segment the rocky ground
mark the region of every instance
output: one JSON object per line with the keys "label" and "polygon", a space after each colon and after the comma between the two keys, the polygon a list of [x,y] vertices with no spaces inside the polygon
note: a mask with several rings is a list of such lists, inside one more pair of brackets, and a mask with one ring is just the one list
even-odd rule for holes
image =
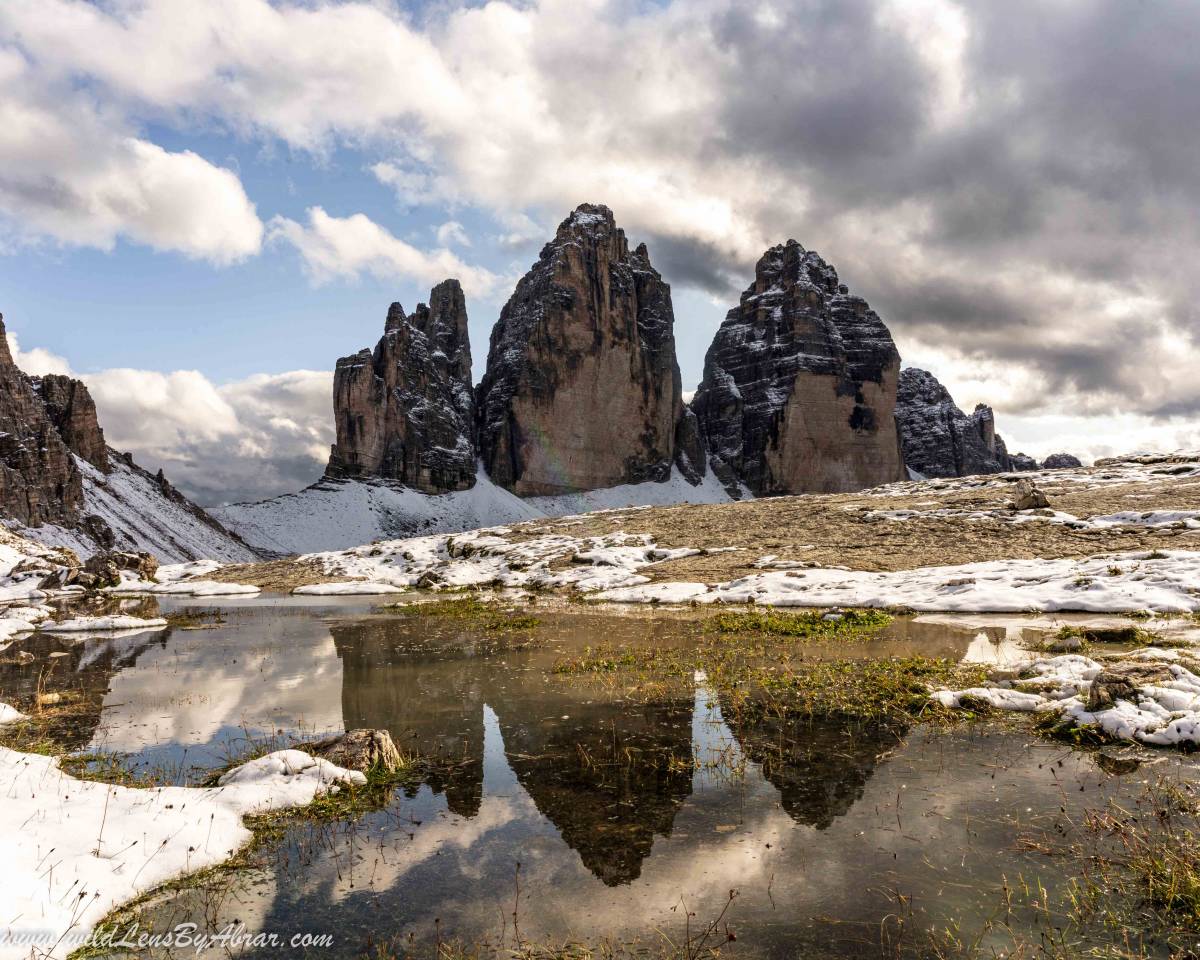
{"label": "rocky ground", "polygon": [[[525,524],[516,527],[516,536],[529,537],[552,531],[587,537],[617,530],[650,536],[661,547],[740,548],[735,551],[703,554],[657,564],[645,572],[654,580],[724,581],[756,572],[764,554],[821,566],[841,566],[860,571],[896,571],[1006,559],[1069,558],[1131,551],[1200,549],[1200,456],[1117,461],[1083,469],[903,482],[852,494],[791,496],[731,503],[627,510]],[[1018,481],[1030,478],[1049,500],[1049,509],[1018,511],[1011,508]]]}

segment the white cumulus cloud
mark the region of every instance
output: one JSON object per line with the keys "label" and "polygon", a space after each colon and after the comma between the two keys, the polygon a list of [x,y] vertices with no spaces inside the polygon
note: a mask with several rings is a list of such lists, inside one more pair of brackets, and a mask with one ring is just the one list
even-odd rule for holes
{"label": "white cumulus cloud", "polygon": [[17,52],[0,46],[0,167],[0,216],[6,217],[15,236],[30,240],[47,236],[61,243],[111,249],[119,238],[221,264],[232,263],[259,252],[264,228],[237,175],[189,151],[172,152],[132,134],[129,123],[119,110],[101,105],[82,92],[50,82]]}
{"label": "white cumulus cloud", "polygon": [[355,278],[365,273],[384,279],[410,279],[433,285],[449,277],[459,279],[468,295],[487,297],[497,285],[497,277],[486,269],[469,265],[445,247],[426,252],[406,242],[361,213],[345,217],[332,216],[319,206],[309,208],[307,225],[282,217],[274,217],[268,226],[271,241],[290,243],[298,251],[313,282],[319,284],[337,277]]}

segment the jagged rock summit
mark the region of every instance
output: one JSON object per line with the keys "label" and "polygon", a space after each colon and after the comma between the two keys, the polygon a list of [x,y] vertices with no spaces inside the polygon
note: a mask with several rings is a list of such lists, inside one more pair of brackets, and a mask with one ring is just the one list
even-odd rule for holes
{"label": "jagged rock summit", "polygon": [[[486,371],[477,394],[480,454],[492,481],[522,496],[555,495],[632,483],[667,480],[675,460],[677,430],[694,456],[693,430],[684,415],[674,336],[674,317],[669,286],[651,265],[645,244],[632,251],[608,207],[585,203],[564,220],[529,272],[521,279],[492,332]],[[704,467],[685,458],[694,475]]]}
{"label": "jagged rock summit", "polygon": [[[75,524],[80,520],[83,503],[82,476],[42,394],[40,382],[27,376],[16,366],[9,348],[2,315],[0,315],[0,512],[26,525],[36,526],[45,523]],[[67,416],[74,426],[82,427],[78,416]],[[59,392],[53,386],[50,391],[57,397]]]}
{"label": "jagged rock summit", "polygon": [[428,494],[468,489],[475,484],[476,453],[474,440],[475,416],[471,372],[472,365],[464,294],[458,281],[451,278],[432,288],[428,305],[421,303],[409,317],[398,302],[388,310],[384,334],[373,351],[365,350],[337,361],[334,385],[336,437],[326,474],[333,478],[374,477],[393,480]]}
{"label": "jagged rock summit", "polygon": [[980,405],[968,416],[957,406],[949,392],[934,375],[922,369],[910,367],[900,372],[896,417],[905,462],[908,468],[928,477],[949,477],[1002,472],[1009,469],[1003,442],[996,435],[991,407]]}
{"label": "jagged rock summit", "polygon": [[970,415],[964,413],[955,403],[948,390],[931,372],[909,366],[900,372],[895,414],[905,465],[912,471],[926,477],[951,477],[1039,469],[1036,461],[1019,453],[1010,455],[1003,439],[995,430],[995,417],[991,407],[979,403]]}
{"label": "jagged rock summit", "polygon": [[706,356],[703,379],[693,403],[714,471],[735,496],[741,484],[755,495],[850,491],[903,478],[903,467],[893,417],[900,358],[886,325],[862,298],[850,294],[831,265],[792,239],[767,251],[757,263],[755,279],[722,324]]}

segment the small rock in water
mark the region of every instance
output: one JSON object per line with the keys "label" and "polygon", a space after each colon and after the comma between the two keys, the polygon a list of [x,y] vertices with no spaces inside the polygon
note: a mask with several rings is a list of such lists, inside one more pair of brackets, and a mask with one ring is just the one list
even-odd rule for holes
{"label": "small rock in water", "polygon": [[365,772],[376,767],[391,773],[404,764],[391,736],[386,730],[354,729],[339,737],[313,744],[307,747],[312,753],[346,769]]}

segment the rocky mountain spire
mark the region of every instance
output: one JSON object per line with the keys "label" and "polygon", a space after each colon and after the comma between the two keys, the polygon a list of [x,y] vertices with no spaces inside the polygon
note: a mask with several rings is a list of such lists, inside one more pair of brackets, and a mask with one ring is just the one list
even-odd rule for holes
{"label": "rocky mountain spire", "polygon": [[421,303],[408,317],[399,303],[390,305],[383,335],[373,351],[365,350],[337,362],[334,385],[336,440],[326,472],[331,477],[373,477],[391,479],[430,494],[470,488],[475,482],[474,408],[471,379],[471,358],[465,301],[459,281],[450,279],[432,288],[428,305]]}
{"label": "rocky mountain spire", "polygon": [[521,279],[492,332],[487,368],[477,394],[480,453],[491,480],[521,495],[551,495],[668,478],[675,458],[677,428],[686,438],[670,288],[651,265],[645,244],[632,251],[608,207],[584,203],[564,220],[529,272]]}
{"label": "rocky mountain spire", "polygon": [[82,477],[65,442],[60,435],[32,381],[15,364],[7,342],[3,319],[0,314],[0,513],[30,526],[52,523],[72,526],[78,521],[83,503]]}
{"label": "rocky mountain spire", "polygon": [[1010,454],[1002,437],[996,432],[994,412],[990,406],[978,404],[969,416],[956,405],[948,391],[932,373],[916,368],[905,368],[900,375],[895,415],[905,463],[908,468],[926,477],[951,477],[1002,472],[1038,470],[1039,466],[1035,460],[1021,453]]}
{"label": "rocky mountain spire", "polygon": [[706,356],[703,379],[693,403],[715,473],[736,496],[742,484],[755,495],[848,491],[901,479],[902,465],[893,416],[900,359],[887,327],[863,299],[849,294],[833,267],[792,239],[767,251],[757,263],[755,279],[723,322]]}

